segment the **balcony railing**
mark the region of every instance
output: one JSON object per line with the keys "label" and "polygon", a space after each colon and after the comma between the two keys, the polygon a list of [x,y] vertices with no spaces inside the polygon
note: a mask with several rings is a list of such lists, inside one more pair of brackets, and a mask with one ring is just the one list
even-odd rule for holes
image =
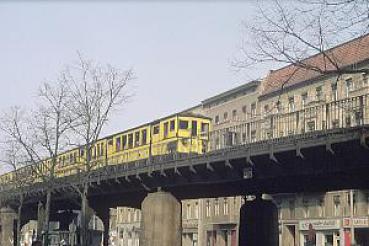
{"label": "balcony railing", "polygon": [[240,145],[276,138],[285,137],[290,135],[301,134],[314,131],[323,131],[331,129],[355,127],[369,123],[369,94],[362,95],[326,103],[320,103],[320,104],[291,112],[283,113],[271,113],[258,118],[254,121],[241,123],[237,125],[210,132],[210,150],[214,150],[223,149],[231,146]]}

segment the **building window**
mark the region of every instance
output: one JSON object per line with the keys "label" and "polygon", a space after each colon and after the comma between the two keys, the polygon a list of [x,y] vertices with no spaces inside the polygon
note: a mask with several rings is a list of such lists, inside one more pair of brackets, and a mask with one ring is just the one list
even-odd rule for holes
{"label": "building window", "polygon": [[135,216],[134,220],[137,222],[141,221],[140,220],[140,211],[138,210],[135,211]]}
{"label": "building window", "polygon": [[346,97],[349,97],[349,92],[353,91],[354,86],[353,85],[353,81],[350,77],[350,79],[347,79],[346,82]]}
{"label": "building window", "polygon": [[363,73],[362,75],[363,85],[368,85],[369,79],[368,73]]}
{"label": "building window", "polygon": [[269,112],[269,105],[268,104],[264,106],[264,116],[267,116]]}
{"label": "building window", "polygon": [[294,112],[295,110],[295,108],[294,97],[291,97],[288,99],[289,103],[289,112]]}
{"label": "building window", "polygon": [[223,208],[224,212],[224,215],[228,215],[229,213],[229,206],[228,199],[226,198],[224,198]]}
{"label": "building window", "polygon": [[189,204],[187,204],[187,210],[186,211],[187,219],[191,219],[192,215],[191,214],[191,205]]}
{"label": "building window", "polygon": [[251,117],[255,117],[256,115],[256,103],[252,103],[251,106]]}
{"label": "building window", "polygon": [[336,101],[338,98],[337,83],[336,81],[335,83],[333,83],[331,84],[332,96],[332,101]]}
{"label": "building window", "polygon": [[210,201],[208,199],[206,202],[206,217],[210,217],[211,211],[210,205]]}
{"label": "building window", "polygon": [[303,93],[301,96],[302,104],[302,108],[305,108],[306,107],[308,95],[307,92]]}
{"label": "building window", "polygon": [[228,118],[228,112],[224,112],[223,119],[224,117],[224,121],[226,121]]}
{"label": "building window", "polygon": [[215,215],[218,216],[220,214],[219,201],[218,199],[215,199]]}
{"label": "building window", "polygon": [[310,132],[315,130],[315,121],[310,121],[307,123],[308,131]]}
{"label": "building window", "polygon": [[320,100],[319,101],[323,99],[322,96],[323,98],[322,87],[323,86],[319,86],[315,88],[316,92],[316,100]]}
{"label": "building window", "polygon": [[318,211],[319,217],[323,217],[325,213],[324,214],[325,209],[325,205],[324,198],[321,198],[317,200],[318,204]]}
{"label": "building window", "polygon": [[195,204],[194,213],[195,220],[196,219],[200,218],[199,217],[199,205],[197,201]]}
{"label": "building window", "polygon": [[341,208],[340,196],[339,195],[335,195],[333,198],[334,208],[334,216],[340,216]]}
{"label": "building window", "polygon": [[214,120],[215,122],[215,124],[219,124],[219,115],[216,115]]}
{"label": "building window", "polygon": [[237,111],[235,108],[232,112],[232,117],[234,120],[237,116]]}
{"label": "building window", "polygon": [[310,216],[309,211],[309,201],[305,199],[303,201],[304,217],[304,218],[308,218]]}
{"label": "building window", "polygon": [[242,133],[241,137],[242,139],[241,138],[242,143],[246,143],[247,141],[247,134],[246,133]]}
{"label": "building window", "polygon": [[276,104],[277,113],[282,113],[282,105],[280,101],[277,101]]}
{"label": "building window", "polygon": [[215,142],[216,149],[219,149],[220,147],[220,141],[219,137],[216,137]]}
{"label": "building window", "polygon": [[242,107],[242,113],[245,114],[247,113],[247,106],[245,105],[243,106]]}
{"label": "building window", "polygon": [[256,140],[256,130],[252,130],[251,133],[251,142],[255,142]]}
{"label": "building window", "polygon": [[294,200],[290,200],[289,203],[289,211],[290,219],[293,219],[295,216],[295,204]]}
{"label": "building window", "polygon": [[356,202],[357,198],[356,192],[353,192],[353,205],[352,205],[351,204],[351,196],[349,191],[347,194],[347,199],[349,207],[350,210],[352,208],[350,207],[353,206],[354,215],[358,214],[357,213],[357,206],[356,208],[357,200]]}
{"label": "building window", "polygon": [[127,222],[130,223],[131,221],[131,209],[128,209],[127,214]]}

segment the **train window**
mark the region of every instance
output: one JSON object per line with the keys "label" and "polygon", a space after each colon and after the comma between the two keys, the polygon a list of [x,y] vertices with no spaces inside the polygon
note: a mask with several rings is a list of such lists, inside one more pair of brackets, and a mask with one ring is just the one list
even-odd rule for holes
{"label": "train window", "polygon": [[143,130],[142,131],[142,136],[141,134],[142,138],[142,144],[145,145],[147,141],[147,130],[145,129]]}
{"label": "train window", "polygon": [[202,123],[201,126],[201,132],[204,133],[208,133],[209,131],[209,124],[207,123]]}
{"label": "train window", "polygon": [[100,146],[100,156],[103,156],[104,154],[104,143],[101,143]]}
{"label": "train window", "polygon": [[118,137],[116,139],[116,151],[120,151],[121,145],[121,139],[122,138]]}
{"label": "train window", "polygon": [[140,132],[135,132],[135,146],[139,146],[140,144]]}
{"label": "train window", "polygon": [[186,121],[180,120],[179,123],[179,128],[182,129],[188,129],[188,121]]}
{"label": "train window", "polygon": [[197,121],[192,121],[191,135],[193,136],[197,136]]}
{"label": "train window", "polygon": [[126,149],[127,147],[127,135],[124,135],[122,138],[122,140],[123,144],[122,142],[123,147],[121,148]]}
{"label": "train window", "polygon": [[101,148],[100,150],[100,144],[97,144],[97,156],[100,156],[100,152]]}
{"label": "train window", "polygon": [[72,152],[69,156],[69,162],[70,164],[73,163],[73,156]]}
{"label": "train window", "polygon": [[80,150],[80,156],[84,156],[84,149],[82,147]]}
{"label": "train window", "polygon": [[175,129],[175,120],[171,120],[170,123],[170,131],[174,131]]}
{"label": "train window", "polygon": [[73,155],[74,159],[74,163],[78,162],[77,161],[77,154],[76,151]]}
{"label": "train window", "polygon": [[160,129],[159,126],[154,126],[153,130],[153,134],[159,134]]}
{"label": "train window", "polygon": [[129,134],[128,135],[128,148],[132,148],[133,146],[133,133]]}
{"label": "train window", "polygon": [[169,131],[168,126],[168,122],[165,122],[164,125],[164,137],[165,139],[168,135],[168,129]]}
{"label": "train window", "polygon": [[108,140],[108,145],[113,145],[113,139],[111,138],[109,139]]}

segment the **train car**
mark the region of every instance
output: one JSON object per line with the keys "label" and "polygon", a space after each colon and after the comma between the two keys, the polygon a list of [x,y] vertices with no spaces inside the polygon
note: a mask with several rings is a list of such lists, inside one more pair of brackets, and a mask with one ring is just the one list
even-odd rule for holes
{"label": "train car", "polygon": [[6,173],[5,173],[1,175],[0,176],[0,184],[9,184],[13,182],[13,180],[14,172],[8,172]]}
{"label": "train car", "polygon": [[[164,156],[188,153],[197,154],[202,154],[208,151],[209,145],[210,119],[203,116],[190,113],[179,113],[121,132],[98,140],[90,149],[90,165],[86,165],[87,152],[86,147],[75,148],[64,152],[58,155],[54,171],[57,177],[63,177],[86,171],[88,167],[92,171],[106,165],[121,165],[139,160],[145,160],[149,161],[153,158]],[[50,172],[51,164],[51,159],[46,159],[36,168],[38,172],[32,172],[33,182],[42,182],[40,172],[46,174]],[[0,183],[10,183],[13,173],[9,172],[0,176]]]}
{"label": "train car", "polygon": [[107,138],[107,148],[108,158],[107,163],[113,165],[145,159],[148,160],[153,157],[174,154],[188,153],[201,154],[208,150],[208,145],[210,126],[210,119],[206,117],[189,113],[181,113],[166,117],[138,127],[114,135]]}

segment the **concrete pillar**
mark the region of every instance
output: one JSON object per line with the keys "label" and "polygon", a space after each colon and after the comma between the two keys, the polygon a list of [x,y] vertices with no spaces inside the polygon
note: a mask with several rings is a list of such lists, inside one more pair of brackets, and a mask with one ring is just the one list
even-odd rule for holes
{"label": "concrete pillar", "polygon": [[278,246],[279,235],[278,226],[278,211],[276,207],[271,200],[262,200],[259,195],[255,200],[246,202],[241,208],[240,213],[239,245],[240,246]]}
{"label": "concrete pillar", "polygon": [[[100,218],[103,224],[103,228],[102,243],[103,246],[107,246],[109,245],[109,241],[110,219],[110,209],[105,207],[99,207],[101,208],[91,209],[91,211],[96,211],[96,217],[97,215],[99,219]],[[91,242],[90,243],[91,245]]]}
{"label": "concrete pillar", "polygon": [[38,203],[37,220],[37,239],[42,239],[42,231],[44,227],[45,215],[45,208],[42,202],[41,201]]}
{"label": "concrete pillar", "polygon": [[103,246],[108,246],[109,244],[109,232],[110,216],[105,216],[107,217],[102,218],[103,226],[104,226],[103,237]]}
{"label": "concrete pillar", "polygon": [[181,204],[174,196],[167,192],[160,191],[155,193],[149,193],[142,203],[142,217],[141,226],[142,232],[140,242],[140,246],[182,246],[181,205]]}
{"label": "concrete pillar", "polygon": [[3,246],[14,246],[15,237],[15,233],[14,233],[16,225],[15,226],[15,221],[17,216],[13,209],[7,208],[1,208],[0,211],[0,216],[1,230],[0,237],[1,235],[0,245]]}

